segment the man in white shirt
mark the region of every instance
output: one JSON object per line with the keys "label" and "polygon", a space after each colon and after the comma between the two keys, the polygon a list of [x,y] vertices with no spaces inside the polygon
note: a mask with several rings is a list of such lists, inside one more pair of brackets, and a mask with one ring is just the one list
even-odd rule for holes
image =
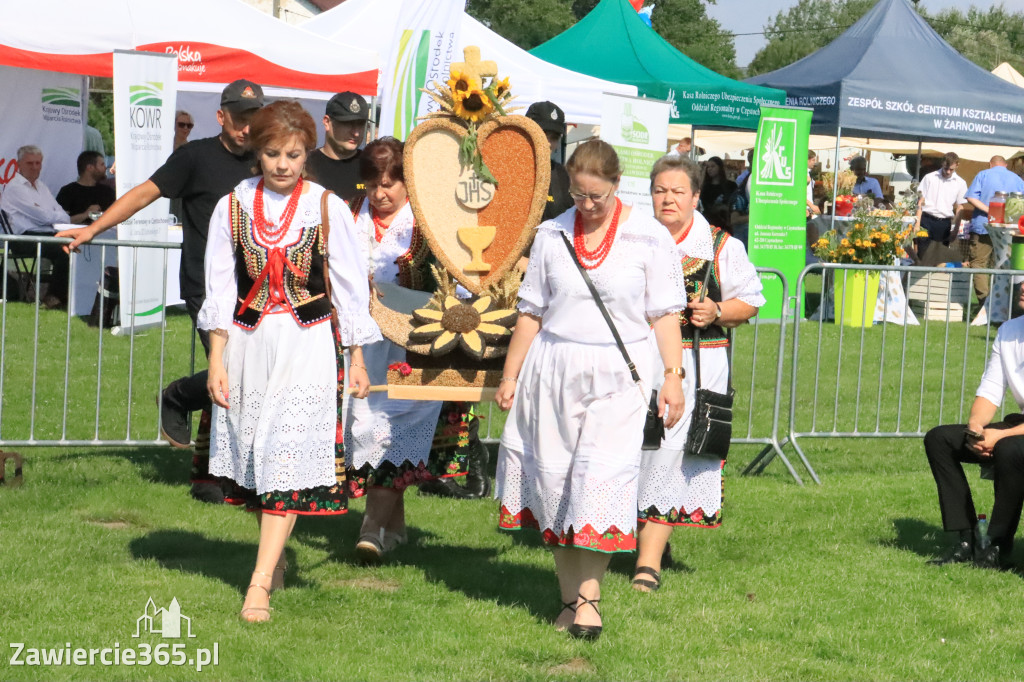
{"label": "man in white shirt", "polygon": [[926,175],[922,180],[919,187],[920,198],[916,216],[916,229],[928,231],[929,239],[948,245],[959,229],[959,213],[962,206],[966,204],[967,184],[957,173],[959,158],[957,154],[950,152],[945,155],[941,168]]}
{"label": "man in white shirt", "polygon": [[[962,424],[938,426],[929,431],[924,440],[925,450],[937,487],[944,530],[958,533],[958,539],[949,556],[930,562],[939,565],[972,561],[984,567],[1007,568],[1024,501],[1024,413],[1007,414],[1001,422],[992,423],[1008,387],[1020,411],[1024,409],[1024,316],[1003,323],[999,330],[966,425]],[[962,466],[963,462],[980,464],[991,472],[995,485],[995,498],[987,538],[991,541],[988,547],[978,546],[974,537],[978,521],[969,485]],[[1024,308],[1024,290],[1017,303]]]}
{"label": "man in white shirt", "polygon": [[[43,158],[41,150],[36,145],[26,145],[17,150],[18,173],[9,181],[0,197],[0,210],[6,212],[13,234],[54,236],[54,224],[70,223],[70,217],[58,203],[46,185],[39,179]],[[41,244],[41,255],[53,264],[53,273],[49,283],[49,291],[42,301],[48,308],[61,307],[67,303],[69,258],[59,244]]]}

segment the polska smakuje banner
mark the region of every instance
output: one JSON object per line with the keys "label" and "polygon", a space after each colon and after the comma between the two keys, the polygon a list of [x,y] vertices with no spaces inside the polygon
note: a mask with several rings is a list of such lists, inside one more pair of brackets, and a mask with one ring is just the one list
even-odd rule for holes
{"label": "polska smakuje banner", "polygon": [[[128,51],[114,51],[113,58],[114,129],[117,154],[116,190],[118,197],[147,180],[165,161],[171,152],[173,144],[178,63],[174,55]],[[164,249],[118,248],[118,262],[120,277],[120,320],[122,330],[136,329],[162,323],[164,308]],[[169,200],[160,198],[118,226],[118,240],[167,241]]]}
{"label": "polska smakuje banner", "polygon": [[622,174],[617,195],[627,203],[640,208],[650,214],[654,213],[650,194],[650,170],[656,160],[664,154],[668,135],[669,103],[665,101],[605,93],[602,98],[601,139],[613,146],[619,158],[622,169]]}
{"label": "polska smakuje banner", "polygon": [[458,35],[466,0],[405,0],[401,7],[391,54],[387,56],[386,66],[381,79],[381,115],[378,128],[381,135],[391,135],[403,141],[417,124],[417,118],[436,111],[439,105],[420,88],[431,88],[434,81],[441,83],[447,82],[451,62],[462,59],[462,54],[458,53]]}
{"label": "polska smakuje banner", "polygon": [[[806,264],[806,210],[808,142],[812,110],[780,107],[762,107],[754,153],[753,168],[750,181],[749,257],[756,266],[778,269],[785,275],[792,295],[800,273]],[[766,303],[759,314],[761,319],[782,319],[783,305],[781,287],[774,276],[764,277]],[[803,302],[798,302],[797,315],[803,315]]]}

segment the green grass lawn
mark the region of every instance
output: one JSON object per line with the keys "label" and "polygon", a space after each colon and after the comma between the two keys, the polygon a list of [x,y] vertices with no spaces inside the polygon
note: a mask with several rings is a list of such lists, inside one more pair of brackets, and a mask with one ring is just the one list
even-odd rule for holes
{"label": "green grass lawn", "polygon": [[[300,519],[289,547],[289,587],[273,596],[273,621],[258,627],[240,622],[237,615],[255,556],[256,528],[252,516],[234,508],[203,505],[188,498],[188,453],[163,448],[16,448],[26,456],[25,485],[0,491],[0,680],[100,679],[361,680],[1019,680],[1024,612],[1021,575],[962,567],[934,568],[924,562],[945,548],[934,487],[919,439],[809,438],[801,441],[824,484],[799,487],[777,462],[758,478],[737,475],[760,448],[736,445],[727,468],[724,526],[718,530],[680,529],[672,537],[677,566],[665,572],[659,594],[640,594],[629,589],[630,558],[618,557],[605,583],[602,605],[606,631],[596,644],[575,643],[549,625],[560,608],[552,561],[533,536],[498,533],[495,501],[451,501],[407,495],[411,542],[381,568],[357,566],[352,549],[363,512],[360,500],[343,519]],[[816,409],[816,430],[874,430],[876,421],[896,426],[891,407],[901,368],[924,383],[923,396],[904,403],[900,428],[910,430],[955,417],[960,394],[941,382],[941,350],[968,343],[967,395],[973,393],[984,357],[985,331],[952,326],[949,341],[933,326],[907,330],[911,351],[891,357],[904,330],[893,326],[867,329],[862,349],[859,330],[840,330],[808,324],[802,328],[797,397],[797,430],[809,430]],[[12,641],[30,648],[134,648],[184,642],[187,655],[217,645],[218,664],[197,673],[193,667],[11,666]],[[758,329],[756,361],[752,327],[740,331],[737,348],[738,435],[770,433],[778,326]],[[127,431],[127,374],[130,340],[105,335],[101,431],[122,436]],[[44,311],[41,322],[60,351],[46,358],[50,376],[37,395],[35,436],[59,437],[63,390],[65,316]],[[159,373],[159,334],[135,339],[132,436],[152,438]],[[0,434],[8,440],[28,433],[31,409],[23,362],[32,353],[8,340]],[[69,437],[93,437],[97,365],[77,360],[69,372]],[[132,635],[149,597],[161,608],[176,597],[196,636],[191,640]],[[164,382],[187,369],[188,318],[171,318]],[[96,333],[73,319],[72,339],[95,358]],[[6,330],[31,334],[32,322],[10,305]],[[991,507],[991,488],[971,472],[981,510]],[[494,412],[487,426],[497,434],[504,417]],[[788,425],[788,363],[782,421]]]}

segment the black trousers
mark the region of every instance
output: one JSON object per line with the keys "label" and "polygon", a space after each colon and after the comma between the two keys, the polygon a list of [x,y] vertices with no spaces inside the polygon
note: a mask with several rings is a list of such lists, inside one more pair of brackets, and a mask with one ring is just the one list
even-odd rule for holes
{"label": "black trousers", "polygon": [[[989,536],[1005,550],[1009,551],[1020,521],[1024,499],[1024,436],[1009,436],[996,443],[992,459],[983,459],[966,446],[964,424],[938,426],[930,430],[924,438],[925,450],[937,487],[943,527],[947,531],[963,531],[972,529],[977,524],[977,515],[962,463],[993,463],[995,470],[994,490],[995,498],[989,525]],[[991,424],[986,428],[1005,429],[1021,422],[1021,415],[1010,415],[1006,421]]]}
{"label": "black trousers", "polygon": [[[183,409],[192,412],[204,410],[211,411],[212,405],[207,389],[207,369],[193,375],[183,377],[171,383],[167,388],[169,398]],[[195,325],[198,314],[204,301],[204,295],[184,298],[187,311]],[[210,350],[209,332],[204,330],[197,330],[208,358]]]}
{"label": "black trousers", "polygon": [[[48,294],[55,296],[65,305],[69,299],[69,276],[70,264],[69,255],[63,251],[63,245],[55,243],[44,243],[39,245],[41,257],[52,262],[52,273],[49,282]],[[51,231],[25,231],[25,235],[53,237],[55,233]],[[36,251],[35,244],[24,244],[19,246],[26,252],[34,256]]]}
{"label": "black trousers", "polygon": [[952,218],[939,218],[927,213],[922,212],[921,223],[921,227],[928,232],[929,239],[940,242],[947,246],[949,245],[952,228]]}

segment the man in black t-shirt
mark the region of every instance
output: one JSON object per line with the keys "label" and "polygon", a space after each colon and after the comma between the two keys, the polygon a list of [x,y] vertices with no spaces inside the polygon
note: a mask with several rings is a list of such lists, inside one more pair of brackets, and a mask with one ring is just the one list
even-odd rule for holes
{"label": "man in black t-shirt", "polygon": [[542,220],[553,219],[573,206],[573,202],[569,194],[569,175],[560,161],[563,153],[566,128],[564,112],[552,102],[543,101],[532,104],[526,112],[526,116],[535,122],[545,133],[551,148],[551,170],[548,197]]}
{"label": "man in black t-shirt", "polygon": [[365,192],[360,175],[360,145],[364,142],[369,113],[369,106],[363,97],[353,92],[343,92],[334,95],[328,103],[323,121],[325,128],[325,145],[308,156],[305,166],[309,178],[335,193],[348,204]]}
{"label": "man in black t-shirt", "polygon": [[99,213],[108,209],[115,199],[115,190],[100,182],[106,178],[106,165],[103,155],[94,151],[83,151],[77,159],[78,180],[62,187],[56,196],[56,200],[69,215],[73,224],[87,224],[91,222],[90,213]]}
{"label": "man in black t-shirt", "polygon": [[[242,180],[252,176],[254,157],[248,148],[249,118],[265,103],[260,85],[244,79],[232,82],[223,90],[217,119],[222,129],[218,136],[194,141],[179,147],[151,177],[122,196],[89,227],[57,235],[75,238],[68,248],[74,248],[127,219],[160,197],[181,198],[183,207],[183,240],[179,278],[181,295],[194,324],[205,297],[204,259],[210,219],[217,202]],[[192,442],[187,413],[202,410],[204,414],[197,442],[208,442],[209,409],[211,405],[206,385],[206,370],[195,375],[175,380],[162,393],[160,414],[163,435],[173,447],[186,448]],[[219,483],[210,477],[208,471],[208,444],[204,453],[198,450],[193,462],[192,496],[203,501],[224,502],[224,496]],[[199,334],[205,349],[209,352],[209,333],[200,330]]]}

